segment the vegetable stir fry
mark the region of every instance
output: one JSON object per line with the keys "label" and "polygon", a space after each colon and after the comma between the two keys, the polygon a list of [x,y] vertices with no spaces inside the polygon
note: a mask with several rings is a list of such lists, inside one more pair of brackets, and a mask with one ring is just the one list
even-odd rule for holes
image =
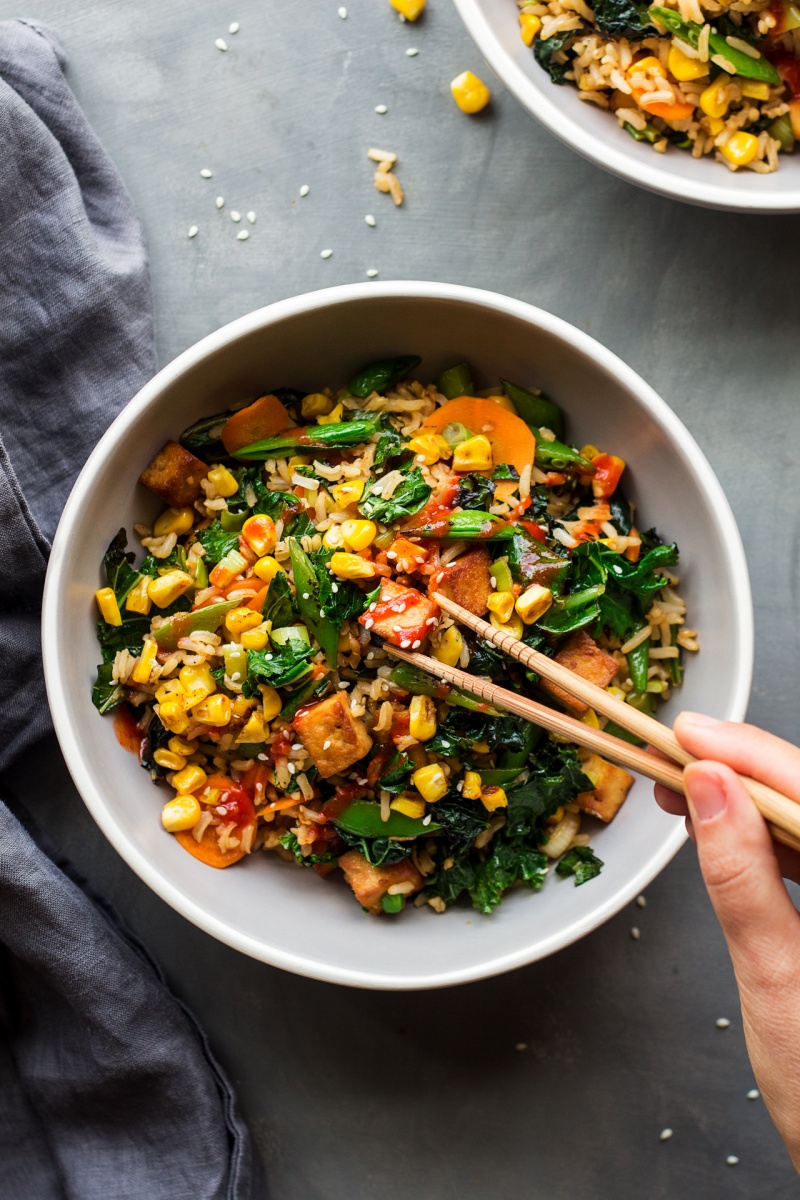
{"label": "vegetable stir fry", "polygon": [[364,910],[398,915],[409,902],[441,912],[461,898],[489,914],[512,886],[540,890],[550,869],[582,886],[603,867],[589,845],[592,829],[615,818],[633,781],[625,771],[389,656],[383,644],[422,651],[565,709],[596,727],[604,723],[592,710],[451,621],[430,598],[437,590],[650,714],[681,680],[683,651],[698,649],[676,587],[677,547],[640,528],[620,483],[626,463],[605,449],[570,444],[563,413],[548,396],[509,381],[478,395],[470,366],[456,364],[428,386],[406,379],[420,359],[406,356],[367,365],[346,387],[306,394],[285,388],[197,422],[157,453],[140,478],[164,506],[152,525],[134,527],[145,554],[138,566],[121,529],[103,559],[104,584],[97,592],[101,657],[92,697],[162,790],[161,824],[191,856],[223,869],[262,849],[325,877],[341,873]]}

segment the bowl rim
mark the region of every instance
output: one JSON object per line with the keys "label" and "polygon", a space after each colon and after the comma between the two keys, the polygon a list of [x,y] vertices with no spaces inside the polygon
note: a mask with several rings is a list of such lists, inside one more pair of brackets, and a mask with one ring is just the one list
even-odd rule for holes
{"label": "bowl rim", "polygon": [[46,688],[57,738],[75,786],[100,829],[124,860],[147,886],[185,918],[218,940],[262,962],[320,981],[381,990],[417,990],[451,986],[497,975],[544,958],[594,930],[632,901],[661,871],[687,840],[683,824],[677,821],[654,857],[600,906],[574,922],[567,929],[510,952],[472,966],[418,975],[387,975],[325,963],[266,946],[188,898],[112,820],[109,807],[78,750],[58,634],[66,590],[65,575],[75,517],[88,501],[107,448],[118,442],[149,407],[157,402],[161,392],[210,354],[241,337],[291,317],[367,299],[441,300],[489,309],[533,324],[606,370],[634,394],[651,417],[679,443],[716,515],[732,567],[741,583],[732,600],[740,632],[739,666],[729,706],[732,719],[743,720],[748,701],[753,670],[754,626],[749,577],[741,538],[725,493],[701,450],[682,422],[646,382],[611,351],[564,320],[526,302],[489,291],[461,285],[421,281],[386,281],[340,285],[281,300],[247,314],[204,337],[159,371],[126,405],[95,447],[73,486],[56,531],[45,583],[42,613],[42,636]]}
{"label": "bowl rim", "polygon": [[594,135],[571,116],[564,113],[553,98],[538,89],[527,74],[503,46],[492,24],[485,15],[479,0],[452,0],[474,41],[496,76],[523,106],[552,133],[583,157],[611,173],[656,194],[694,205],[729,211],[771,214],[800,212],[800,187],[773,193],[759,192],[755,186],[735,190],[699,179],[675,179],[643,153],[641,166],[614,146],[596,141]]}

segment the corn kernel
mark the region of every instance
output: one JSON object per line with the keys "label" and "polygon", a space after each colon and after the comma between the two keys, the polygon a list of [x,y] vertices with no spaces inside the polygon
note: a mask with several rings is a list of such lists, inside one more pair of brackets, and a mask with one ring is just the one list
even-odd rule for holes
{"label": "corn kernel", "polygon": [[95,596],[100,612],[105,622],[113,626],[118,626],[122,624],[122,619],[114,591],[109,586],[96,591]]}
{"label": "corn kernel", "polygon": [[365,481],[361,480],[354,480],[338,484],[331,489],[331,493],[335,500],[338,507],[344,508],[359,501],[363,494],[365,486]]}
{"label": "corn kernel", "polygon": [[724,72],[719,74],[714,80],[700,95],[699,102],[702,111],[711,117],[720,118],[724,116],[729,106],[729,98],[728,87],[732,78]]}
{"label": "corn kernel", "polygon": [[497,616],[501,623],[506,624],[514,612],[514,593],[497,591],[490,594],[487,601],[487,606],[489,610]]}
{"label": "corn kernel", "polygon": [[425,813],[425,804],[424,800],[410,796],[400,795],[391,801],[390,808],[412,818],[418,819],[423,817]]}
{"label": "corn kernel", "polygon": [[406,448],[413,451],[417,462],[421,462],[425,465],[434,465],[442,456],[438,437],[433,434],[422,434],[409,440]]}
{"label": "corn kernel", "polygon": [[301,402],[301,412],[303,417],[310,420],[330,413],[334,406],[334,400],[323,393],[313,393],[304,397]]}
{"label": "corn kernel", "polygon": [[155,751],[153,755],[154,761],[160,766],[167,770],[178,772],[182,770],[186,765],[186,757],[162,748]]}
{"label": "corn kernel", "polygon": [[374,564],[356,554],[337,552],[332,555],[329,565],[329,569],[340,578],[349,579],[371,578],[375,575]]}
{"label": "corn kernel", "polygon": [[148,585],[147,593],[152,602],[161,608],[167,607],[193,586],[193,578],[185,572],[177,569],[171,570],[155,579]]}
{"label": "corn kernel", "polygon": [[242,528],[241,535],[250,548],[260,557],[270,554],[275,549],[277,538],[275,524],[269,516],[262,514],[258,514],[247,519]]}
{"label": "corn kernel", "polygon": [[614,698],[623,702],[626,700],[626,693],[620,688],[613,685],[608,685],[605,690]]}
{"label": "corn kernel", "polygon": [[265,649],[269,642],[269,634],[263,621],[259,626],[245,631],[241,634],[241,645],[246,650],[261,651]]}
{"label": "corn kernel", "polygon": [[207,697],[194,707],[193,715],[197,721],[211,726],[222,727],[230,723],[232,715],[232,705],[229,697],[221,693],[217,693]]}
{"label": "corn kernel", "polygon": [[594,458],[599,456],[601,452],[594,444],[587,444],[581,448],[580,453],[581,456],[591,462]]}
{"label": "corn kernel", "polygon": [[257,701],[253,698],[247,698],[242,695],[238,695],[233,699],[232,706],[232,712],[234,717],[241,717],[247,715],[256,705]]}
{"label": "corn kernel", "polygon": [[179,697],[159,701],[158,715],[163,725],[171,732],[177,734],[185,733],[189,726],[190,722],[186,713],[184,701]]}
{"label": "corn kernel", "polygon": [[531,624],[540,619],[549,609],[554,599],[549,589],[537,584],[533,584],[529,587],[517,598],[515,606],[517,612],[525,624]]}
{"label": "corn kernel", "polygon": [[178,698],[185,696],[185,691],[179,679],[173,678],[159,684],[155,692],[155,699],[159,704],[166,700]]}
{"label": "corn kernel", "polygon": [[208,472],[208,479],[214,487],[218,495],[222,497],[227,498],[235,494],[238,490],[239,486],[236,479],[226,466],[219,466]]}
{"label": "corn kernel", "polygon": [[255,709],[235,740],[237,744],[254,743],[259,743],[264,742],[267,732],[265,725],[263,714],[260,710]]}
{"label": "corn kernel", "polygon": [[246,678],[248,669],[247,649],[236,643],[228,643],[223,648],[223,656],[225,672],[229,679],[237,683]]}
{"label": "corn kernel", "polygon": [[451,81],[451,91],[459,109],[466,114],[474,114],[484,109],[491,99],[491,93],[484,83],[470,71],[465,71]]}
{"label": "corn kernel", "polygon": [[453,450],[453,470],[461,472],[490,470],[493,464],[491,443],[484,435],[480,434],[458,444]]}
{"label": "corn kernel", "polygon": [[199,819],[201,814],[200,804],[194,796],[187,794],[178,794],[162,808],[162,825],[168,832],[175,833],[193,828]]}
{"label": "corn kernel", "polygon": [[175,754],[185,757],[189,757],[195,753],[197,749],[196,744],[176,736],[170,738],[167,744],[168,749]]}
{"label": "corn kernel", "polygon": [[154,577],[145,575],[141,577],[128,594],[125,603],[126,610],[143,615],[148,615],[152,606],[152,602],[148,594],[148,588]]}
{"label": "corn kernel", "polygon": [[454,666],[458,663],[463,647],[463,638],[457,627],[453,625],[448,628],[442,636],[438,646],[432,652],[432,656],[445,665]]}
{"label": "corn kernel", "polygon": [[692,81],[709,75],[709,64],[688,56],[674,45],[668,52],[668,68],[674,78],[680,82]]}
{"label": "corn kernel", "polygon": [[499,808],[507,807],[508,802],[506,794],[503,788],[495,785],[488,785],[481,789],[480,799],[487,811],[492,812]]}
{"label": "corn kernel", "polygon": [[290,474],[294,472],[298,467],[310,465],[311,459],[309,456],[297,455],[289,458],[287,464]]}
{"label": "corn kernel", "polygon": [[481,776],[478,772],[472,771],[466,771],[464,777],[462,795],[465,799],[479,799],[481,795],[482,781]]}
{"label": "corn kernel", "polygon": [[348,551],[359,552],[367,548],[373,541],[377,533],[377,525],[370,520],[353,520],[344,521],[341,528],[344,545]]}
{"label": "corn kernel", "polygon": [[172,784],[179,793],[192,793],[197,791],[206,783],[207,777],[206,772],[199,766],[192,764],[184,767],[173,776]]}
{"label": "corn kernel", "polygon": [[743,80],[740,85],[743,96],[761,101],[769,100],[770,90],[769,86],[766,82],[751,80]]}
{"label": "corn kernel", "polygon": [[340,402],[333,407],[329,413],[320,415],[317,419],[318,424],[323,425],[337,423],[341,422],[343,414],[343,404]]}
{"label": "corn kernel", "polygon": [[270,721],[279,714],[283,706],[280,696],[276,689],[265,685],[260,688],[262,697],[263,717],[266,722]]}
{"label": "corn kernel", "polygon": [[178,536],[188,533],[192,527],[197,513],[191,506],[176,508],[167,508],[156,520],[153,527],[153,536],[160,537],[174,532]]}
{"label": "corn kernel", "polygon": [[344,542],[341,525],[335,524],[329,527],[325,532],[323,536],[323,545],[329,549],[335,550],[341,547]]}
{"label": "corn kernel", "polygon": [[707,117],[706,122],[710,133],[715,137],[721,132],[725,125],[725,122],[721,118]]}
{"label": "corn kernel", "polygon": [[247,566],[247,561],[238,550],[231,550],[213,568],[209,577],[210,583],[219,588],[227,587],[236,577],[244,571]]}
{"label": "corn kernel", "polygon": [[588,726],[595,729],[599,729],[599,720],[594,709],[588,708],[587,710],[580,719],[584,723]]}
{"label": "corn kernel", "polygon": [[487,742],[473,742],[472,748],[476,753],[483,754],[489,754],[491,748]]}
{"label": "corn kernel", "polygon": [[392,7],[402,15],[408,21],[415,22],[421,14],[425,7],[426,0],[390,0]]}
{"label": "corn kernel", "polygon": [[221,794],[221,789],[206,786],[198,798],[202,804],[212,806],[218,805]]}
{"label": "corn kernel", "polygon": [[253,570],[257,577],[267,584],[271,583],[272,579],[283,569],[276,559],[271,556],[264,556],[255,563]]}
{"label": "corn kernel", "polygon": [[410,718],[409,729],[410,735],[420,741],[426,741],[433,737],[436,732],[437,726],[436,709],[431,697],[424,695],[414,695],[411,700],[409,711]]}
{"label": "corn kernel", "polygon": [[152,669],[156,661],[159,646],[153,638],[147,637],[144,642],[143,649],[133,670],[132,675],[133,682],[143,684],[148,683]]}
{"label": "corn kernel", "polygon": [[533,14],[520,13],[519,18],[521,37],[525,45],[530,47],[541,29],[542,23],[539,17]]}
{"label": "corn kernel", "polygon": [[184,665],[181,669],[179,675],[180,682],[186,694],[184,698],[184,704],[187,709],[194,706],[216,691],[216,684],[208,664],[199,664],[197,665]]}
{"label": "corn kernel", "polygon": [[261,614],[247,607],[240,607],[228,612],[225,618],[225,627],[233,634],[240,634],[261,624],[263,619]]}
{"label": "corn kernel", "polygon": [[447,779],[441,766],[437,762],[420,768],[413,772],[411,779],[415,787],[427,803],[434,803],[443,797],[448,790]]}
{"label": "corn kernel", "polygon": [[722,155],[733,165],[737,167],[746,165],[754,160],[758,151],[758,139],[752,134],[740,130],[733,133],[721,148]]}
{"label": "corn kernel", "polygon": [[502,622],[495,613],[490,613],[490,622],[495,628],[511,635],[518,640],[522,638],[524,631],[524,627],[523,622],[519,614],[515,612],[506,623]]}

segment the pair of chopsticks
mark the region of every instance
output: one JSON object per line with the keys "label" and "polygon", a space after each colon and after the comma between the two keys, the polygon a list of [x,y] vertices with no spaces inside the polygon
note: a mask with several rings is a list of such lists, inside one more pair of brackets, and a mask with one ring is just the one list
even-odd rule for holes
{"label": "pair of chopsticks", "polygon": [[[438,591],[431,597],[440,608],[488,642],[630,732],[666,756],[668,761],[605,732],[591,727],[584,722],[457,668],[448,666],[426,655],[402,650],[387,642],[383,645],[387,653],[469,692],[479,698],[597,753],[620,766],[643,775],[681,794],[685,794],[682,767],[697,760],[682,747],[670,729],[562,665],[470,612]],[[766,821],[775,840],[800,852],[800,806],[787,797],[758,781],[742,776],[743,784]]]}

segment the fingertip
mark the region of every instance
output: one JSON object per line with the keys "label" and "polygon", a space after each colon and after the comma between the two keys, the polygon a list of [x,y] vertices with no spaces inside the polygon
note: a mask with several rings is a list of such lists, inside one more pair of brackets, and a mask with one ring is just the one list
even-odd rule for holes
{"label": "fingertip", "polygon": [[687,815],[684,822],[687,834],[692,841],[696,843],[696,837],[693,824],[691,817]]}

